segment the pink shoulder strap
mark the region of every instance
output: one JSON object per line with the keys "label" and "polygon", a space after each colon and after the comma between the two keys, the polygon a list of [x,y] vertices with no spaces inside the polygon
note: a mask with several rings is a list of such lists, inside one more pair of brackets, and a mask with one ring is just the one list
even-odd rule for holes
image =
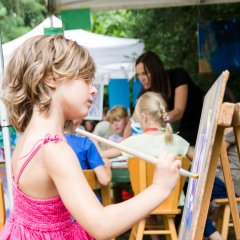
{"label": "pink shoulder strap", "polygon": [[[42,149],[43,145],[49,142],[57,142],[62,141],[62,139],[59,135],[51,136],[50,134],[46,134],[44,138],[37,141],[34,145],[30,152],[24,156],[19,159],[27,158],[20,170],[17,176],[16,181],[17,186],[20,178],[23,172],[27,165],[33,157],[37,152],[40,149]],[[42,158],[42,151],[41,153],[41,160]]]}

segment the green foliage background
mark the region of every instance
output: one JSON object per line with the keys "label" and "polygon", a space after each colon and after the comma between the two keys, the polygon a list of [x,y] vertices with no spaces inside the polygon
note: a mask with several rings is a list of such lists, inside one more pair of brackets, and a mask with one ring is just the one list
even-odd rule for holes
{"label": "green foliage background", "polygon": [[22,35],[30,30],[46,18],[47,12],[46,7],[43,0],[0,0],[0,23],[2,39],[3,43],[9,41]]}
{"label": "green foliage background", "polygon": [[[139,38],[144,41],[146,50],[152,50],[158,53],[166,68],[183,67],[189,72],[195,83],[204,89],[207,90],[216,79],[219,74],[217,73],[205,74],[199,74],[198,69],[197,40],[197,23],[202,20],[223,20],[240,19],[240,3],[236,3],[234,4],[228,4],[210,5],[183,7],[136,10],[126,10],[106,12],[99,12],[94,14],[93,17],[94,22],[93,27],[94,32],[122,37],[128,37]],[[231,72],[231,76],[228,84],[236,96],[240,99],[239,88],[239,72]]]}

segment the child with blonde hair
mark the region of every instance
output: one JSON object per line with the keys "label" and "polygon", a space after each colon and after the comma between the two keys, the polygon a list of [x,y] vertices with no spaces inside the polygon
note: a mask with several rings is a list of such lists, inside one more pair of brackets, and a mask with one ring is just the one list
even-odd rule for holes
{"label": "child with blonde hair", "polygon": [[[135,109],[133,117],[135,121],[140,123],[143,133],[131,136],[122,141],[121,144],[127,146],[156,157],[163,151],[169,152],[179,156],[188,156],[191,160],[193,157],[193,149],[186,140],[179,136],[173,133],[172,128],[170,122],[169,116],[166,110],[167,108],[166,102],[160,94],[155,92],[145,92],[138,100]],[[103,157],[107,157],[110,158],[118,156],[122,153],[118,149],[109,149],[101,153]]]}
{"label": "child with blonde hair", "polygon": [[2,98],[6,105],[10,120],[15,128],[20,134],[12,159],[12,176],[14,205],[9,218],[0,234],[0,240],[11,239],[72,239],[110,239],[124,232],[163,202],[169,195],[173,189],[179,177],[179,171],[181,164],[173,154],[161,153],[156,168],[152,185],[137,196],[120,204],[103,207],[98,200],[88,184],[85,178],[77,158],[72,149],[64,139],[63,127],[66,120],[81,119],[86,117],[93,101],[93,97],[96,93],[96,89],[92,83],[95,71],[95,66],[92,58],[87,50],[71,40],[67,40],[61,35],[53,36],[37,36],[29,39],[15,51],[7,67],[5,75]]}
{"label": "child with blonde hair", "polygon": [[111,128],[112,128],[115,133],[111,135],[110,135],[108,139],[114,142],[120,143],[123,139],[123,136],[124,130],[129,120],[128,114],[126,108],[120,105],[117,105],[108,110],[106,118],[110,123]]}

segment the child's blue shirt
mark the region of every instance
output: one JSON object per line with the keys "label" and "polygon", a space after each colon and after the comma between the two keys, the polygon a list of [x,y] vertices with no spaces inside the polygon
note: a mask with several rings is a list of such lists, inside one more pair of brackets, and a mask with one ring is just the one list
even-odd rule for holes
{"label": "child's blue shirt", "polygon": [[80,163],[83,170],[88,169],[93,169],[97,167],[105,164],[97,149],[95,145],[89,138],[85,137],[77,136],[73,134],[67,134],[69,133],[65,134],[65,137],[69,145],[71,146],[78,158]]}

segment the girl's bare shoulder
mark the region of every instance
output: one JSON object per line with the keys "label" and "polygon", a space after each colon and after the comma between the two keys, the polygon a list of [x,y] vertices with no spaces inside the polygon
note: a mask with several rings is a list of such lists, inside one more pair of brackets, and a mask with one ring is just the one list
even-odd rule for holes
{"label": "girl's bare shoulder", "polygon": [[70,147],[66,141],[61,141],[59,142],[51,142],[45,145],[43,150],[44,162],[47,168],[54,170],[56,169],[56,166],[65,168],[66,166],[64,165],[77,164],[79,165],[79,163],[75,154],[71,147]]}

